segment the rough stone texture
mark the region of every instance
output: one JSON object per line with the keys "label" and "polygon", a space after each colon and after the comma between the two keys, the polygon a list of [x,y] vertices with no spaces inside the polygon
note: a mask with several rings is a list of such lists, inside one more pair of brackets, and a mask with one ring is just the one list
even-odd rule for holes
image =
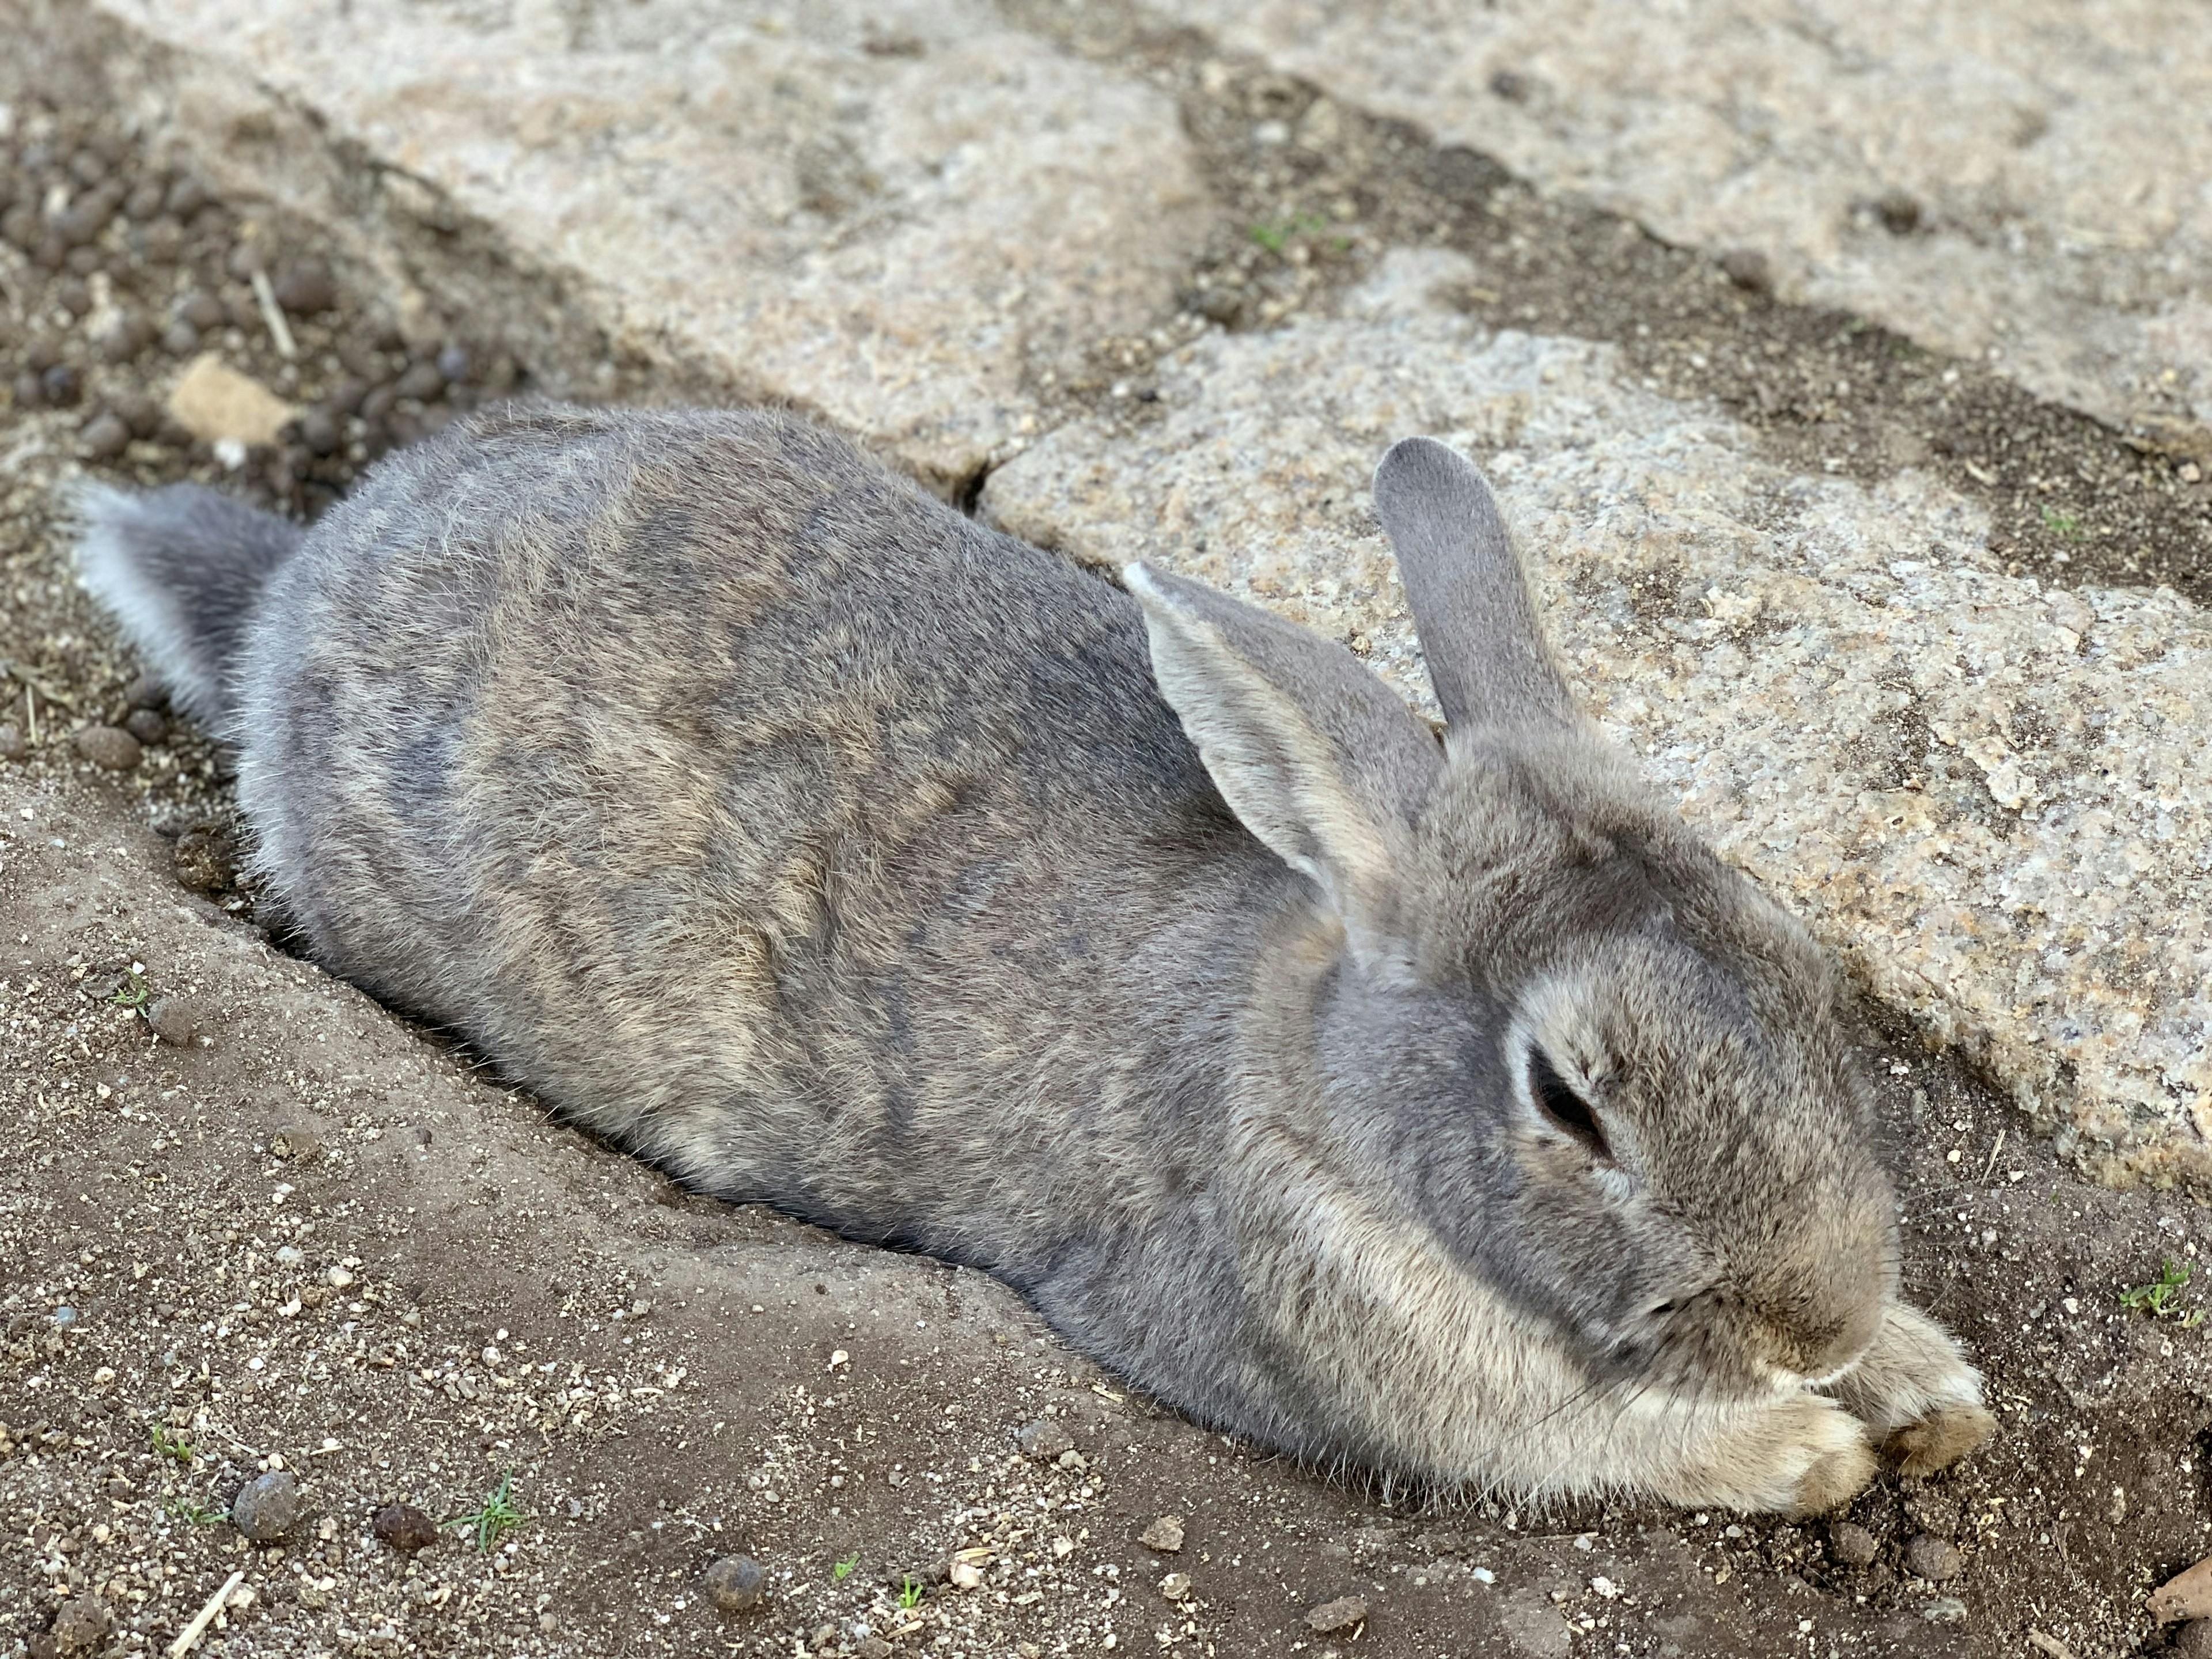
{"label": "rough stone texture", "polygon": [[1209,219],[1171,102],[1158,90],[1007,29],[981,0],[725,6],[690,0],[606,6],[427,7],[386,0],[304,9],[284,0],[112,0],[106,11],[183,55],[141,73],[139,97],[154,119],[174,124],[222,181],[343,222],[317,142],[269,142],[299,108],[384,166],[383,195],[435,228],[460,214],[488,222],[516,259],[556,275],[631,345],[702,369],[730,393],[791,400],[854,429],[943,488],[953,488],[1036,428],[1024,376],[1066,364],[1097,336],[1144,325],[1163,307]]}
{"label": "rough stone texture", "polygon": [[1784,295],[1859,310],[1940,349],[1990,354],[2029,388],[2115,421],[2159,428],[2192,447],[2212,440],[2212,123],[2175,117],[2212,104],[2212,33],[2148,0],[2084,7],[2057,0],[1867,7],[1837,0],[1692,0],[1669,6],[1510,0],[1484,7],[1426,0],[1164,0],[1163,9],[1365,106],[1420,122],[1443,140],[1480,149],[1547,188],[1583,192],[1688,246],[1765,252]]}
{"label": "rough stone texture", "polygon": [[1878,997],[1915,1015],[1930,1041],[1960,1042],[2105,1177],[2212,1180],[2212,1062],[2203,1037],[2212,1003],[2212,794],[2200,758],[2212,706],[2212,633],[2200,612],[2167,591],[2044,591],[1990,556],[1975,508],[1909,471],[1875,489],[1778,471],[1722,415],[1640,392],[1616,375],[1609,347],[1481,331],[1427,297],[1458,274],[1456,255],[1395,253],[1338,319],[1301,321],[1273,335],[1208,336],[1163,364],[1156,421],[1121,429],[1086,422],[1062,428],[991,477],[983,507],[1003,527],[1096,562],[1148,557],[1273,605],[1350,643],[1406,692],[1430,704],[1393,565],[1372,521],[1367,477],[1390,441],[1424,431],[1463,445],[1486,464],[1537,571],[1552,628],[1589,710],[1716,845],[1798,911]]}

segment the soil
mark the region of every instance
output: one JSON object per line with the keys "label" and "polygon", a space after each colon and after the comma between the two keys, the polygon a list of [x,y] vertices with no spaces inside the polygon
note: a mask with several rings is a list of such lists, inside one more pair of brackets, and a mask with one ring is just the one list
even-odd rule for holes
{"label": "soil", "polygon": [[[1127,1650],[1328,1656],[2134,1653],[2165,1641],[2142,1610],[2148,1589],[2212,1550],[2212,1352],[2196,1283],[2157,1310],[2121,1298],[2212,1248],[2204,1210],[2185,1195],[2090,1188],[1954,1056],[1929,1054],[1870,1006],[1865,1048],[1903,1212],[1908,1291],[1955,1328],[1987,1371],[2000,1434],[1959,1470],[1924,1483],[1885,1477],[1833,1527],[1597,1504],[1522,1514],[1495,1501],[1334,1483],[1164,1412],[1060,1346],[1017,1297],[989,1279],[702,1199],[558,1124],[477,1063],[282,951],[229,859],[226,756],[185,723],[149,722],[137,767],[112,773],[82,758],[72,734],[157,700],[70,577],[56,490],[81,472],[132,483],[201,477],[307,515],[376,455],[482,397],[592,378],[470,308],[468,326],[374,290],[310,228],[214,202],[113,125],[85,82],[19,107],[0,155],[0,212],[65,177],[116,195],[114,215],[77,246],[0,250],[0,711],[26,749],[0,766],[0,1088],[11,1139],[0,1181],[0,1654],[161,1652],[236,1572],[241,1584],[197,1650],[223,1654],[1086,1653]],[[1054,395],[1140,410],[1148,354],[1193,326],[1256,327],[1329,300],[1376,248],[1418,235],[1461,246],[1484,272],[1466,303],[1492,322],[1617,340],[1661,386],[1721,400],[1801,464],[1872,473],[1914,458],[1990,504],[2022,560],[2057,580],[2164,580],[2202,596],[2207,504],[2183,465],[1848,319],[1796,310],[1601,213],[1530,195],[1486,160],[1362,116],[1104,4],[1015,15],[1173,86],[1237,229],[1189,276],[1188,312],[1151,337],[1098,343],[1096,378]],[[186,356],[161,339],[191,295],[219,308],[198,341],[322,419],[232,465],[161,421],[157,398]],[[226,1515],[249,1478],[281,1470],[297,1479],[302,1512],[280,1542],[251,1544]],[[707,1570],[739,1554],[766,1569],[760,1605],[724,1611]],[[284,356],[251,277],[301,296],[327,274],[334,304],[289,315]],[[443,1524],[419,1553],[402,1528],[375,1518],[399,1502]],[[132,349],[96,344],[135,313]]]}

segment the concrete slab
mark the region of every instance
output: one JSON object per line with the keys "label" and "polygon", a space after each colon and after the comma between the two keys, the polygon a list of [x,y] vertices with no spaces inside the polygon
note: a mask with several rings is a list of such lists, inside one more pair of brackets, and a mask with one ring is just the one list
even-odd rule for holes
{"label": "concrete slab", "polygon": [[2212,106],[2212,35],[2149,0],[2085,7],[2050,0],[1865,7],[1832,0],[1681,0],[1669,5],[1514,0],[1479,7],[1423,0],[1165,0],[1163,9],[1355,104],[1421,124],[1444,141],[1481,149],[1549,191],[1582,192],[1684,246],[1764,252],[1784,295],[1859,312],[1937,349],[1995,359],[2033,392],[2186,448],[2212,442],[2212,124],[2185,115]]}
{"label": "concrete slab", "polygon": [[1210,336],[1164,364],[1156,420],[1063,427],[991,478],[982,505],[1004,528],[1099,562],[1145,556],[1243,593],[1346,640],[1410,696],[1428,699],[1395,568],[1372,520],[1368,473],[1389,441],[1420,431],[1462,443],[1488,468],[1540,577],[1553,627],[1590,709],[1717,846],[1796,908],[1880,1000],[1911,1013],[1931,1043],[1959,1043],[2106,1179],[2211,1179],[2212,791],[2197,761],[2212,720],[2212,622],[2167,590],[2047,590],[1990,555],[1979,510],[1910,471],[1877,489],[1776,469],[1727,417],[1629,385],[1608,346],[1482,330],[1429,296],[1465,278],[1457,255],[1396,252],[1336,319],[1302,319],[1272,335]]}
{"label": "concrete slab", "polygon": [[425,7],[387,0],[305,8],[276,0],[113,1],[106,12],[155,46],[134,76],[148,117],[177,132],[232,195],[264,197],[331,224],[355,216],[334,155],[380,180],[380,210],[448,228],[457,215],[488,224],[511,258],[556,280],[607,321],[615,341],[672,361],[728,395],[795,403],[859,432],[949,493],[1037,426],[1027,376],[1066,365],[1095,337],[1144,326],[1165,307],[1210,216],[1170,100],[1150,86],[1005,27],[982,3],[723,6],[690,0],[593,8],[545,3]]}

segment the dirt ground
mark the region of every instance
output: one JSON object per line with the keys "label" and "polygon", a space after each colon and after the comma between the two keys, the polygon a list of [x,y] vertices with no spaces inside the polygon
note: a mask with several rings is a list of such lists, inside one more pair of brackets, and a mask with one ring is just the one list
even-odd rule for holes
{"label": "dirt ground", "polygon": [[[1834,1528],[1601,1505],[1546,1512],[1333,1484],[1162,1412],[1060,1346],[1015,1297],[987,1279],[702,1200],[560,1126],[470,1060],[282,951],[234,881],[222,753],[160,711],[70,576],[55,491],[81,472],[139,483],[198,476],[310,515],[376,454],[475,401],[560,377],[484,319],[395,315],[306,229],[234,210],[65,98],[15,108],[0,155],[0,1654],[161,1652],[235,1573],[244,1577],[198,1651],[233,1655],[825,1653],[985,1656],[1173,1650],[1221,1656],[2123,1654],[2159,1648],[2146,1592],[2212,1548],[2212,1369],[2201,1282],[2154,1308],[2120,1298],[2212,1248],[2203,1209],[2188,1196],[2087,1187],[1975,1079],[1868,1010],[1868,1053],[1905,1217],[1908,1289],[1959,1332],[1988,1372],[2001,1433],[1963,1468],[1925,1484],[1881,1480]],[[1925,384],[1964,400],[1953,461],[2019,524],[2022,556],[2129,580],[2133,538],[2202,570],[2203,492],[2177,469],[1990,381],[1881,348],[1884,391],[1840,415],[1788,392],[1838,379],[1822,353],[1873,349],[1847,320],[1797,313],[1594,215],[1541,203],[1405,131],[1347,118],[1344,153],[1279,179],[1233,138],[1252,110],[1311,100],[1295,84],[1190,74],[1179,82],[1223,196],[1271,234],[1225,244],[1189,289],[1194,318],[1249,327],[1320,304],[1368,249],[1425,220],[1504,270],[1523,323],[1647,343],[1655,372],[1713,334],[1765,378],[1702,389],[1764,417],[1774,441],[1875,457]],[[228,465],[164,421],[159,399],[185,361],[210,349],[311,411],[287,441]],[[2071,540],[2034,506],[2058,456],[2128,535]],[[301,1509],[275,1542],[250,1542],[228,1516],[241,1486],[267,1474],[296,1483]],[[12,211],[62,181],[107,205],[59,240]],[[1099,26],[1076,45],[1188,69],[1194,47]],[[719,1607],[707,1569],[739,1555],[766,1571],[757,1607]],[[120,770],[87,760],[75,734],[130,721],[139,752]],[[1306,198],[1355,210],[1341,250],[1307,229]],[[1141,373],[1146,342],[1101,343],[1101,377]],[[398,1502],[445,1526],[418,1552],[389,1515]]]}

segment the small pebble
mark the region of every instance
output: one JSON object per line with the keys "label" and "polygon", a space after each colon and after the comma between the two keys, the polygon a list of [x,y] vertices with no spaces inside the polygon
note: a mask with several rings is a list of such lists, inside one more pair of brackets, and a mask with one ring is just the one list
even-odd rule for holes
{"label": "small pebble", "polygon": [[301,417],[299,423],[300,442],[316,456],[328,456],[337,449],[341,441],[341,432],[337,417],[330,409],[319,406],[309,409]]}
{"label": "small pebble", "polygon": [[106,725],[92,725],[81,729],[73,735],[72,744],[81,757],[103,769],[118,772],[132,770],[140,763],[143,753],[139,741],[125,730]]}
{"label": "small pebble", "polygon": [[319,262],[309,262],[287,268],[277,275],[272,286],[275,299],[285,311],[295,315],[311,315],[333,309],[337,301],[337,288],[328,267]]}
{"label": "small pebble", "polygon": [[1830,1552],[1837,1561],[1844,1565],[1856,1568],[1870,1565],[1878,1553],[1877,1542],[1869,1530],[1856,1522],[1839,1520],[1832,1523],[1829,1529]]}
{"label": "small pebble", "polygon": [[1346,1596],[1323,1604],[1310,1610],[1304,1618],[1308,1626],[1317,1633],[1326,1635],[1348,1631],[1361,1624],[1368,1616],[1368,1604],[1359,1596]]}
{"label": "small pebble", "polygon": [[398,380],[395,389],[398,396],[428,403],[438,398],[445,389],[446,379],[435,362],[424,362],[410,368]]}
{"label": "small pebble", "polygon": [[1184,1528],[1181,1517],[1170,1516],[1156,1518],[1139,1536],[1139,1541],[1144,1547],[1159,1553],[1176,1553],[1182,1550],[1184,1540]]}
{"label": "small pebble", "polygon": [[176,306],[174,315],[202,332],[222,325],[226,319],[226,313],[219,298],[204,290],[198,290],[189,295]]}
{"label": "small pebble", "polygon": [[40,378],[41,391],[46,403],[54,408],[73,408],[79,400],[82,390],[81,378],[74,367],[65,364],[57,364],[46,370]]}
{"label": "small pebble", "polygon": [[468,380],[471,366],[471,356],[466,348],[457,343],[449,343],[443,347],[435,359],[436,366],[440,373],[447,382],[458,384]]}
{"label": "small pebble", "polygon": [[299,1520],[302,1501],[296,1480],[288,1470],[276,1470],[254,1476],[240,1491],[232,1504],[231,1519],[240,1533],[254,1542],[270,1543],[284,1539]]}
{"label": "small pebble", "polygon": [[2212,1619],[2199,1619],[2183,1626],[2172,1640],[2172,1651],[2177,1659],[2212,1659]]}
{"label": "small pebble", "polygon": [[1914,1575],[1932,1583],[1943,1583],[1957,1576],[1964,1565],[1964,1555],[1956,1545],[1924,1533],[1915,1535],[1905,1546],[1904,1555],[1905,1566]]}
{"label": "small pebble", "polygon": [[124,722],[124,729],[143,745],[158,745],[165,744],[168,730],[168,721],[161,714],[152,708],[135,708]]}
{"label": "small pebble", "polygon": [[1065,1453],[1073,1449],[1073,1438],[1062,1424],[1054,1419],[1040,1419],[1024,1426],[1016,1432],[1015,1438],[1018,1448],[1024,1455],[1048,1462],[1056,1461]]}
{"label": "small pebble", "polygon": [[21,730],[13,723],[0,722],[0,761],[21,763],[28,759],[31,750]]}
{"label": "small pebble", "polygon": [[748,1556],[732,1555],[718,1559],[707,1568],[703,1580],[717,1607],[724,1612],[743,1611],[760,1605],[765,1594],[768,1579],[767,1569]]}
{"label": "small pebble", "polygon": [[1190,1594],[1192,1583],[1189,1574],[1176,1571],[1168,1574],[1160,1582],[1159,1589],[1161,1595],[1172,1601],[1179,1601],[1187,1598]]}
{"label": "small pebble", "polygon": [[1901,235],[1909,234],[1921,225],[1923,211],[1922,204],[1909,193],[1900,189],[1893,189],[1884,193],[1875,204],[1875,211],[1886,228],[1893,234]]}
{"label": "small pebble", "polygon": [[88,459],[97,460],[112,460],[120,456],[128,446],[131,435],[128,425],[113,412],[102,412],[88,422],[80,434],[83,453]]}
{"label": "small pebble", "polygon": [[319,1136],[308,1130],[295,1128],[281,1131],[271,1139],[270,1152],[276,1157],[296,1162],[310,1162],[320,1155],[322,1146]]}
{"label": "small pebble", "polygon": [[134,678],[125,688],[125,697],[131,708],[159,709],[166,706],[168,699],[167,690],[159,679],[149,674],[143,672]]}
{"label": "small pebble", "polygon": [[392,1503],[377,1510],[371,1523],[374,1535],[391,1548],[410,1555],[433,1546],[439,1540],[439,1531],[434,1520],[421,1509],[405,1503]]}
{"label": "small pebble", "polygon": [[1764,252],[1753,248],[1736,248],[1729,250],[1721,255],[1719,262],[1722,270],[1735,285],[1747,291],[1760,293],[1771,292],[1773,286],[1773,274],[1771,261]]}
{"label": "small pebble", "polygon": [[198,999],[184,995],[173,995],[159,999],[151,1005],[147,1016],[149,1027],[161,1041],[175,1047],[191,1047],[207,1033],[210,1024],[204,1006]]}
{"label": "small pebble", "polygon": [[1922,1608],[1922,1617],[1931,1623],[1954,1624],[1964,1622],[1967,1616],[1967,1607],[1960,1598],[1950,1595],[1934,1598]]}
{"label": "small pebble", "polygon": [[160,343],[163,350],[169,355],[177,357],[187,357],[196,355],[201,348],[201,331],[188,320],[179,318],[172,321],[161,334]]}
{"label": "small pebble", "polygon": [[125,393],[112,399],[110,406],[113,413],[123,421],[135,439],[151,440],[161,429],[162,419],[161,406],[150,397],[136,393]]}
{"label": "small pebble", "polygon": [[100,345],[102,356],[110,364],[125,363],[134,358],[153,342],[157,331],[151,320],[139,312],[125,313],[100,337]]}

